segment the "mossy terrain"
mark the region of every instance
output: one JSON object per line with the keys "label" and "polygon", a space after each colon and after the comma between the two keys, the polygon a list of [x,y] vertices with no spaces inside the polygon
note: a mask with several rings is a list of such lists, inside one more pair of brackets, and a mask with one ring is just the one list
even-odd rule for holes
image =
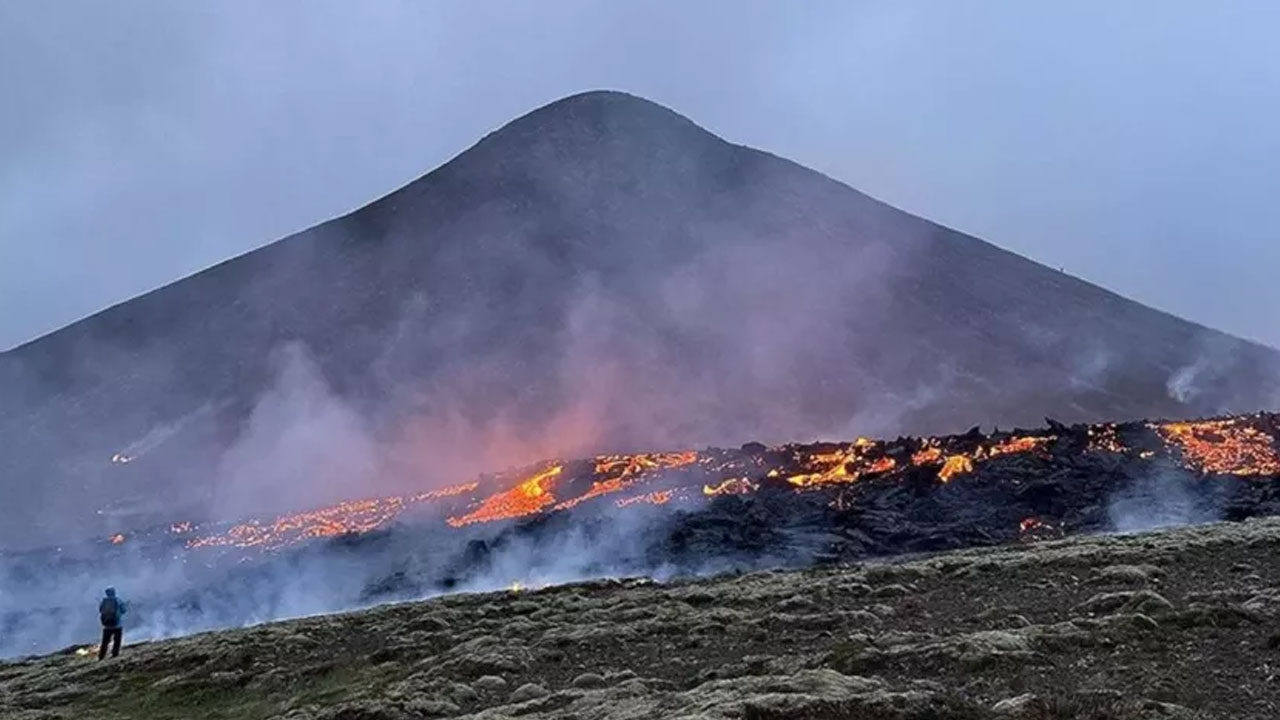
{"label": "mossy terrain", "polygon": [[526,591],[459,596],[127,646],[120,658],[102,662],[73,652],[0,665],[0,717],[24,720],[63,718],[277,718],[293,720],[395,720],[437,717],[520,718],[966,719],[975,718],[1280,718],[1280,518],[1125,536],[1095,537],[954,552],[896,562],[757,573],[665,584],[636,580],[595,582]]}

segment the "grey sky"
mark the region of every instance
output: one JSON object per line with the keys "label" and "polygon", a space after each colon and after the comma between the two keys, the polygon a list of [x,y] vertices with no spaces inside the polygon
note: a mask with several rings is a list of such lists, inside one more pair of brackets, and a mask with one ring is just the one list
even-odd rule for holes
{"label": "grey sky", "polygon": [[670,106],[728,139],[790,157],[911,212],[945,223],[1178,315],[1280,346],[1280,201],[1280,54],[1272,50],[1280,3],[1257,2],[900,2],[420,2],[14,2],[0,3],[0,349],[363,204],[434,168],[506,120],[563,95],[595,87],[627,90]]}

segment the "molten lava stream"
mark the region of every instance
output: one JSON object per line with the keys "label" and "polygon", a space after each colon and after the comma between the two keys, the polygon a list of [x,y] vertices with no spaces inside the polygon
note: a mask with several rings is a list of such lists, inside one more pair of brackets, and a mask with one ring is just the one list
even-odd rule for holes
{"label": "molten lava stream", "polygon": [[514,518],[536,513],[555,502],[555,498],[551,491],[555,479],[563,472],[563,465],[556,465],[540,472],[510,489],[490,496],[476,510],[461,517],[450,517],[447,521],[451,527],[461,527],[475,523],[496,521]]}

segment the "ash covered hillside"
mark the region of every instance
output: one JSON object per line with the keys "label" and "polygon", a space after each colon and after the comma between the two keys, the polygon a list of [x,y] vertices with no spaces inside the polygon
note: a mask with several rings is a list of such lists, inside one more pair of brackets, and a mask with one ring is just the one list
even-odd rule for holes
{"label": "ash covered hillside", "polygon": [[1278,354],[1165,315],[982,242],[894,209],[795,163],[723,141],[668,109],[622,93],[595,92],[566,98],[517,119],[437,170],[370,205],[95,315],[0,356],[0,473],[9,519],[0,529],[0,545],[14,547],[138,526],[148,516],[230,517],[361,495],[425,489],[538,458],[648,448],[878,434],[951,432],[980,424],[1036,424],[1046,414],[1068,421],[1223,413],[1275,404]]}

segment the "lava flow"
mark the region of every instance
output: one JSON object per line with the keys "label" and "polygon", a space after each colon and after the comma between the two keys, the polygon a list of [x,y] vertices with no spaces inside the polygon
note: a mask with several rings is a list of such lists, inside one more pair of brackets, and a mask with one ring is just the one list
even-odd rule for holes
{"label": "lava flow", "polygon": [[1280,475],[1280,454],[1277,449],[1275,437],[1254,427],[1231,420],[1166,424],[1157,428],[1166,441],[1179,447],[1187,461],[1195,468],[1206,473],[1241,475]]}
{"label": "lava flow", "polygon": [[[387,526],[413,507],[429,508],[435,520],[455,529],[593,506],[619,508],[708,503],[724,497],[756,494],[767,485],[797,493],[832,492],[829,506],[837,510],[848,505],[844,493],[865,485],[929,480],[942,486],[980,477],[988,467],[1033,460],[1046,464],[1077,456],[1109,456],[1140,464],[1166,460],[1200,476],[1229,475],[1260,478],[1280,476],[1279,416],[1264,414],[1193,422],[1113,424],[1067,427],[1052,422],[1050,429],[889,441],[860,438],[853,442],[767,447],[753,443],[740,449],[602,456],[586,460],[545,462],[527,469],[415,495],[350,501],[311,511],[281,516],[270,522],[253,521],[219,529],[175,523],[169,532],[186,537],[187,548],[230,547],[272,549],[314,538],[372,531]],[[1023,534],[1046,527],[1041,518],[1012,522]]]}

